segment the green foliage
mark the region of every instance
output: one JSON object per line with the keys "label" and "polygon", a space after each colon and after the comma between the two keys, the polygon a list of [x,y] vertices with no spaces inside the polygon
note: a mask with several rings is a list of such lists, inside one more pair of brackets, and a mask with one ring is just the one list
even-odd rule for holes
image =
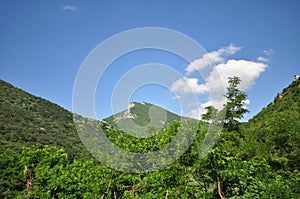
{"label": "green foliage", "polygon": [[243,131],[248,132],[252,139],[262,143],[266,145],[266,149],[268,153],[268,160],[273,167],[278,170],[283,169],[287,169],[291,171],[300,170],[299,161],[300,163],[300,97],[300,80],[296,80],[291,85],[286,88],[275,98],[274,102],[271,103],[252,119],[248,123],[243,126]]}
{"label": "green foliage", "polygon": [[93,160],[68,162],[67,153],[61,148],[45,146],[43,149],[32,147],[23,149],[21,162],[24,166],[24,177],[27,182],[27,188],[18,196],[37,198],[85,198],[96,197],[101,195],[107,195],[105,187],[109,181],[109,177],[113,171],[99,164],[95,164]]}
{"label": "green foliage", "polygon": [[83,145],[76,131],[73,121],[73,115],[68,111],[48,101],[25,92],[12,86],[4,81],[0,80],[0,132],[1,136],[0,143],[0,148],[2,152],[7,153],[10,151],[17,153],[21,153],[22,146],[31,146],[37,144],[59,146],[65,148],[71,159],[74,157],[79,158],[88,156],[88,152]]}
{"label": "green foliage", "polygon": [[219,111],[214,107],[213,106],[209,106],[205,108],[207,111],[206,113],[202,115],[202,119],[207,122],[214,125],[223,126],[229,131],[239,130],[239,122],[238,120],[242,118],[245,113],[249,112],[245,107],[245,103],[247,95],[246,93],[238,89],[238,87],[241,81],[239,77],[233,76],[235,77],[230,77],[228,78],[228,82],[229,86],[227,88],[227,92],[225,96],[227,100],[226,104],[224,104],[224,106],[223,110]]}
{"label": "green foliage", "polygon": [[129,151],[137,153],[144,153],[152,151],[155,151],[160,149],[167,145],[174,137],[178,131],[179,126],[180,128],[180,123],[176,121],[175,122],[174,126],[167,126],[166,128],[162,129],[156,130],[156,135],[149,138],[142,138],[136,137],[129,135],[125,132],[121,132],[116,129],[112,130],[106,132],[107,137],[116,145],[127,151]]}
{"label": "green foliage", "polygon": [[23,172],[24,167],[23,165],[19,163],[19,161],[21,157],[20,155],[15,153],[9,154],[3,154],[0,154],[0,198],[10,198],[14,196],[24,189],[26,182],[23,178]]}
{"label": "green foliage", "polygon": [[[220,198],[220,193],[229,198],[293,198],[298,199],[300,195],[299,149],[300,115],[299,107],[300,81],[296,80],[284,90],[276,99],[249,122],[241,125],[239,131],[231,130],[207,136],[208,129],[219,131],[218,126],[211,119],[216,115],[214,109],[210,108],[205,119],[211,123],[188,121],[174,121],[172,125],[165,126],[161,129],[152,127],[153,136],[148,138],[137,138],[119,130],[106,123],[79,117],[82,123],[91,123],[94,128],[101,126],[109,139],[115,144],[125,150],[137,153],[145,153],[163,148],[176,136],[183,125],[188,126],[187,132],[195,132],[196,136],[193,140],[186,136],[181,137],[192,143],[186,152],[172,164],[158,171],[134,174],[121,172],[107,167],[88,156],[83,159],[85,153],[79,139],[75,134],[73,124],[65,125],[72,120],[70,113],[54,104],[32,96],[1,81],[1,117],[0,124],[2,151],[0,158],[0,198]],[[205,145],[208,140],[215,140],[213,148],[206,156],[199,158],[201,146]],[[89,139],[96,139],[88,135],[88,131],[85,136]]]}
{"label": "green foliage", "polygon": [[202,115],[202,120],[213,123],[218,123],[219,119],[218,121],[218,109],[217,109],[212,106],[209,106],[205,108],[207,111],[206,113]]}
{"label": "green foliage", "polygon": [[225,106],[226,111],[225,116],[225,127],[230,131],[234,130],[238,130],[239,126],[238,125],[238,121],[235,119],[241,119],[245,113],[249,112],[245,107],[245,101],[247,97],[247,94],[238,89],[238,87],[241,81],[239,77],[233,76],[235,77],[230,77],[228,78],[228,82],[229,86],[227,88],[227,94],[226,92],[225,96],[227,99]]}
{"label": "green foliage", "polygon": [[[169,125],[173,125],[174,120],[175,121],[179,121],[183,118],[156,105],[144,102],[141,103],[137,102],[132,102],[131,105],[134,105],[133,106],[124,111],[121,112],[111,116],[103,120],[112,126],[118,128],[118,123],[121,122],[125,123],[129,121],[134,121],[134,123],[140,126],[150,126],[151,129],[154,126],[158,126],[165,127]],[[133,117],[128,117],[129,113]],[[152,118],[151,116],[152,113]],[[165,119],[164,117],[165,114]]]}

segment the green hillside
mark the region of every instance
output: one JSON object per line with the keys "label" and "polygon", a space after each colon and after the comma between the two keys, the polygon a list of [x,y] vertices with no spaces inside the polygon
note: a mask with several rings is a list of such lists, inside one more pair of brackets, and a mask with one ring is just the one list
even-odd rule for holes
{"label": "green hillside", "polygon": [[0,149],[4,154],[20,153],[23,146],[42,145],[52,145],[62,147],[67,151],[72,159],[74,155],[77,158],[86,156],[88,154],[81,142],[81,141],[77,134],[73,121],[73,117],[72,113],[55,104],[41,98],[32,95],[20,89],[16,88],[10,84],[0,80],[0,130],[1,136],[0,145]]}
{"label": "green hillside", "polygon": [[[0,81],[0,129],[1,134],[0,175],[0,198],[176,198],[275,198],[285,198],[298,199],[300,195],[300,174],[299,170],[300,160],[300,108],[300,80],[294,81],[276,97],[274,101],[248,122],[241,125],[239,129],[230,131],[224,130],[215,134],[208,134],[208,123],[192,120],[175,121],[180,119],[174,114],[166,112],[167,120],[162,122],[163,117],[157,117],[158,120],[151,124],[151,111],[161,113],[162,108],[146,103],[140,103],[134,102],[129,109],[107,119],[103,122],[76,116],[76,125],[83,130],[82,137],[90,141],[92,150],[99,149],[98,137],[89,133],[92,131],[97,132],[97,127],[102,127],[107,137],[113,143],[125,151],[136,153],[146,153],[158,151],[166,147],[183,130],[183,135],[179,138],[181,144],[187,142],[191,144],[182,156],[166,167],[156,171],[143,173],[126,173],[107,167],[91,157],[81,142],[75,129],[72,113],[48,101],[32,95],[12,86],[4,81]],[[164,124],[159,128],[149,128],[154,131],[153,136],[144,138],[136,137],[118,129],[114,122],[133,118],[135,123],[141,125]],[[173,154],[181,152],[175,150],[168,156],[164,158],[156,157],[144,161],[138,166],[134,160],[128,163],[134,169],[155,165],[157,161],[166,162]],[[206,155],[200,157],[203,147],[210,145],[212,139],[216,143]],[[109,155],[121,155],[113,152]],[[104,147],[108,142],[103,142]]]}
{"label": "green hillside", "polygon": [[156,105],[150,104],[151,103],[140,102],[142,103],[137,102],[133,102],[129,105],[128,109],[104,119],[107,122],[113,126],[117,127],[118,123],[123,122],[133,121],[136,124],[140,126],[145,126],[150,125],[159,126],[164,127],[162,126],[172,125],[175,120],[180,121],[183,119],[179,116]]}
{"label": "green hillside", "polygon": [[[249,126],[255,126],[259,128],[272,128],[275,126],[273,125],[277,121],[270,118],[285,118],[292,121],[292,123],[296,123],[299,122],[300,114],[300,79],[297,80],[295,80],[287,87],[280,93],[275,97],[274,101],[270,103],[267,107],[262,109],[262,111],[251,119],[248,123]],[[279,117],[281,114],[286,117]],[[268,121],[273,122],[273,124],[268,122]],[[290,117],[286,116],[290,115]],[[261,121],[266,121],[264,122]]]}
{"label": "green hillside", "polygon": [[264,152],[269,154],[271,159],[270,162],[279,169],[300,170],[300,79],[299,79],[292,82],[291,84],[275,97],[274,101],[271,103],[252,119],[246,124],[244,129],[251,138],[252,139],[264,144],[266,148]]}

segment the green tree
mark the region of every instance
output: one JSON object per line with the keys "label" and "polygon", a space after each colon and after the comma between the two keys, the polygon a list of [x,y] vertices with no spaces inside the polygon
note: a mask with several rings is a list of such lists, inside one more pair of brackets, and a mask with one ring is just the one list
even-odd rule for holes
{"label": "green tree", "polygon": [[239,129],[239,125],[238,119],[241,119],[245,113],[249,112],[245,107],[245,101],[247,97],[247,94],[239,89],[238,87],[241,81],[239,77],[233,76],[235,77],[230,77],[228,78],[228,82],[229,86],[227,88],[227,92],[225,95],[227,102],[225,105],[226,112],[225,117],[224,125],[225,127],[228,131],[237,130]]}
{"label": "green tree", "polygon": [[218,117],[218,109],[216,109],[216,108],[212,106],[209,106],[205,108],[208,111],[204,114],[202,114],[202,119],[205,121],[213,123],[219,122],[217,121]]}

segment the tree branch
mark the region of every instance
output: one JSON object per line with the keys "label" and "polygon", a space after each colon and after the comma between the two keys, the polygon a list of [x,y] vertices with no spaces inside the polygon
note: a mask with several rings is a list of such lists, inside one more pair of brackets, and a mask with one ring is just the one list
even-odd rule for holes
{"label": "tree branch", "polygon": [[218,182],[217,183],[218,193],[221,199],[226,199],[226,197],[222,191],[221,189],[221,185],[219,177],[217,175],[217,180]]}

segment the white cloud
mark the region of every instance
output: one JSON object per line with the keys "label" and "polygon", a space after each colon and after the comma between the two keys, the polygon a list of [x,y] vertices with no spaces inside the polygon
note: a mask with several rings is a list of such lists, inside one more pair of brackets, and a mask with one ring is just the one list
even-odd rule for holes
{"label": "white cloud", "polygon": [[269,59],[261,56],[260,55],[257,59],[257,61],[264,62],[269,62]]}
{"label": "white cloud", "polygon": [[223,55],[230,55],[234,54],[241,49],[241,47],[233,46],[235,45],[231,43],[229,46],[223,47],[218,50],[218,52],[222,54]]}
{"label": "white cloud", "polygon": [[[190,111],[185,115],[194,118],[199,119],[202,114],[206,112],[205,107],[209,106],[211,105],[220,110],[221,110],[226,102],[224,95],[228,86],[228,77],[236,76],[241,78],[241,84],[239,85],[239,89],[246,92],[254,83],[261,73],[266,70],[267,64],[263,63],[245,60],[228,60],[226,63],[220,64],[214,67],[210,74],[207,78],[205,84],[198,84],[198,81],[192,78],[193,80],[189,82],[190,87],[195,89],[188,90],[187,88],[182,86],[182,84],[177,85],[174,83],[177,87],[174,87],[183,92],[187,92],[196,91],[197,94],[205,92],[209,92],[211,99],[204,103],[200,104],[200,108],[195,108]],[[245,102],[247,104],[251,102],[247,99]]]}
{"label": "white cloud", "polygon": [[223,56],[231,55],[235,53],[241,49],[241,47],[234,46],[233,44],[228,45],[230,46],[223,47],[216,51],[209,52],[204,54],[203,55],[202,57],[193,61],[186,69],[187,73],[190,73],[196,70],[200,70],[213,65],[213,64],[224,63],[225,59],[224,60]]}
{"label": "white cloud", "polygon": [[200,108],[196,108],[192,110],[186,115],[183,116],[199,120],[201,119],[201,115],[205,113],[206,112],[205,109],[204,110],[201,106]]}
{"label": "white cloud", "polygon": [[269,56],[275,52],[273,49],[269,49],[267,50],[263,50],[263,53],[268,56]]}
{"label": "white cloud", "polygon": [[209,76],[206,80],[207,82],[206,84],[209,88],[211,93],[215,95],[223,95],[225,91],[224,88],[228,87],[228,77],[236,76],[240,78],[241,79],[241,83],[238,88],[242,90],[242,91],[246,91],[253,85],[255,81],[264,70],[266,69],[267,65],[263,63],[256,62],[244,60],[228,60],[226,63],[215,66]]}
{"label": "white cloud", "polygon": [[[212,106],[219,109],[220,110],[225,107],[223,106],[226,102],[225,98],[223,97],[224,98],[219,98],[211,100],[209,100],[206,102],[199,105],[201,107],[197,107],[191,110],[185,115],[184,116],[200,120],[202,115],[203,114],[204,114],[208,111],[205,108],[209,106]],[[247,98],[244,102],[245,104],[244,108],[247,108],[246,105],[250,104],[250,100],[248,99]]]}
{"label": "white cloud", "polygon": [[204,84],[198,84],[198,79],[196,78],[180,78],[172,84],[171,88],[175,93],[179,92],[186,93],[195,93],[200,94],[208,91],[207,86]]}
{"label": "white cloud", "polygon": [[219,109],[219,110],[223,108],[224,107],[223,105],[225,101],[225,98],[220,98],[218,99],[211,99],[206,102],[199,105],[199,107],[194,108],[184,115],[184,116],[196,119],[201,119],[201,115],[206,113],[208,111],[205,108],[209,106],[212,106]]}
{"label": "white cloud", "polygon": [[[220,48],[219,50],[206,53],[199,59],[197,59],[186,68],[187,74],[188,75],[195,70],[199,69],[203,69],[209,66],[213,66],[213,67],[208,75],[205,79],[206,83],[200,84],[197,78],[180,78],[172,84],[171,89],[179,96],[185,96],[188,94],[196,95],[203,94],[210,96],[206,102],[196,105],[191,106],[184,114],[184,116],[200,119],[202,114],[206,112],[205,107],[212,106],[220,110],[221,110],[226,102],[224,95],[228,86],[228,77],[238,76],[242,80],[238,88],[245,92],[253,85],[262,72],[264,72],[268,65],[265,63],[269,61],[269,59],[262,56],[257,58],[258,61],[240,60],[231,59],[227,61],[223,56],[235,54],[242,47],[237,47],[231,44],[229,46]],[[267,55],[274,53],[274,50],[270,49],[263,52]],[[245,100],[245,104],[250,104],[249,99]],[[212,64],[218,64],[215,66]]]}
{"label": "white cloud", "polygon": [[217,51],[213,51],[205,54],[199,59],[194,60],[191,64],[190,63],[187,69],[186,67],[186,71],[189,73],[193,72],[195,70],[200,70],[212,65],[215,63],[222,63],[224,60]]}
{"label": "white cloud", "polygon": [[245,105],[250,104],[250,100],[249,99],[245,99],[247,100],[244,100],[244,103]]}
{"label": "white cloud", "polygon": [[77,7],[75,6],[67,5],[65,5],[61,8],[65,11],[73,11],[73,12],[77,11]]}

